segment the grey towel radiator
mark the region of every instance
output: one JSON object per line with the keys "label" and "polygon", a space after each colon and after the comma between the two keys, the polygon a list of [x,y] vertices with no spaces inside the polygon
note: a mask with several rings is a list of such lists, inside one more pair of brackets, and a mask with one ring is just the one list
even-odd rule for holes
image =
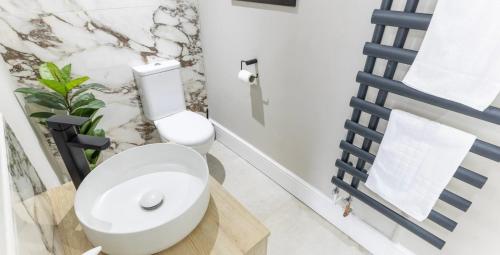
{"label": "grey towel radiator", "polygon": [[[336,160],[335,165],[338,169],[337,175],[332,178],[332,183],[366,204],[436,247],[440,249],[445,245],[445,241],[417,224],[413,222],[364,193],[358,189],[360,181],[365,182],[368,177],[368,172],[365,168],[366,163],[372,164],[376,156],[369,152],[373,142],[378,143],[382,142],[383,134],[376,131],[380,119],[388,120],[391,110],[384,107],[388,94],[392,93],[492,123],[500,124],[500,108],[490,107],[483,112],[473,109],[462,104],[420,92],[393,79],[399,62],[400,63],[411,65],[418,51],[404,49],[404,45],[410,29],[421,30],[426,30],[432,18],[432,14],[415,13],[419,0],[407,0],[404,11],[395,11],[391,10],[393,0],[382,0],[380,9],[373,11],[372,22],[375,26],[374,32],[371,42],[366,43],[363,52],[367,57],[363,71],[357,74],[356,81],[360,84],[357,96],[351,99],[350,105],[353,109],[351,119],[346,121],[347,137],[339,144],[342,151],[341,159]],[[480,190],[488,178],[463,167],[459,167],[453,177]],[[500,162],[500,147],[477,139],[470,152],[495,161]],[[470,206],[471,202],[452,192],[445,189],[440,196],[441,200],[463,211],[467,211]],[[449,231],[453,231],[457,225],[455,221],[434,210],[428,215],[428,219]],[[392,46],[386,46],[381,44],[386,26],[397,27],[397,32]],[[387,62],[383,76],[373,75],[376,59],[383,59]],[[375,102],[370,102],[366,99],[369,87],[378,90]],[[361,113],[370,114],[367,127],[360,124]],[[361,136],[363,140],[361,148],[353,144],[356,135]],[[345,173],[352,175],[351,183],[344,181]],[[357,157],[351,161],[351,156]],[[356,160],[355,164],[351,163]]]}

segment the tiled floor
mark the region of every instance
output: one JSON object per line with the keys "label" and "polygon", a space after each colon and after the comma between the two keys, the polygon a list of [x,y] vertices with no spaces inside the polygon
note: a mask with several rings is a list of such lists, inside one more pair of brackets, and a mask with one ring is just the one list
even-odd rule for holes
{"label": "tiled floor", "polygon": [[302,203],[247,162],[220,143],[216,142],[207,157],[211,174],[217,180],[264,224],[268,227],[271,233],[268,250],[268,255],[321,255],[325,254],[348,255],[368,254],[369,253]]}

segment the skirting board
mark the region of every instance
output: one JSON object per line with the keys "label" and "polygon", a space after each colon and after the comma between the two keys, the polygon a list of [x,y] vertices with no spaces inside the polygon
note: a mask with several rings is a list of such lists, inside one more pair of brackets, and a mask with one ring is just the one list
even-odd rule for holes
{"label": "skirting board", "polygon": [[333,200],[289,170],[223,126],[211,119],[216,131],[216,140],[223,144],[258,169],[275,182],[343,232],[370,252],[376,255],[401,255],[399,254],[413,255],[413,253],[403,247],[399,244],[395,243],[362,220],[353,215],[343,218],[343,208],[333,202]]}

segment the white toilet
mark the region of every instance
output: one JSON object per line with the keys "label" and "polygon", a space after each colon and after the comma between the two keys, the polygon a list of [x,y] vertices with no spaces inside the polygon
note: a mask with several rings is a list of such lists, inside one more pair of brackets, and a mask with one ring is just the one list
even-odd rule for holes
{"label": "white toilet", "polygon": [[201,154],[205,156],[214,142],[215,134],[213,125],[204,117],[199,114],[186,110],[184,92],[180,75],[180,63],[175,60],[167,61],[132,67],[134,75],[139,91],[145,115],[148,119],[154,121],[163,142],[171,142],[193,148]]}

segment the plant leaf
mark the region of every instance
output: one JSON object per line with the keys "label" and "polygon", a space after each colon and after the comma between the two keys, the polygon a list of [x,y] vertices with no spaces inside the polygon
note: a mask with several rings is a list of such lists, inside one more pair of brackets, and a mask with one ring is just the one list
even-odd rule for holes
{"label": "plant leaf", "polygon": [[69,64],[65,66],[61,69],[62,73],[63,76],[66,82],[70,81],[71,79],[71,74],[72,66],[73,65]]}
{"label": "plant leaf", "polygon": [[89,79],[89,77],[85,76],[84,77],[80,77],[72,80],[68,82],[65,86],[66,91],[70,91],[74,88],[79,86]]}
{"label": "plant leaf", "polygon": [[49,112],[37,112],[33,113],[29,116],[32,117],[37,118],[46,119],[54,115],[55,115],[55,113]]}
{"label": "plant leaf", "polygon": [[97,112],[97,110],[93,110],[95,111],[88,117],[89,119],[89,121],[85,122],[80,128],[80,134],[85,134],[89,135],[91,132],[90,128],[93,122],[92,121],[94,120],[94,116]]}
{"label": "plant leaf", "polygon": [[94,150],[86,150],[85,155],[86,153],[87,159],[89,162],[89,164],[92,171],[97,165],[97,163],[99,159],[101,152],[102,151]]}
{"label": "plant leaf", "polygon": [[90,127],[92,123],[90,120],[86,122],[79,128],[79,133],[82,134],[88,134],[89,132],[89,127]]}
{"label": "plant leaf", "polygon": [[79,116],[84,117],[90,118],[92,116],[99,110],[97,109],[82,109],[82,108],[77,111],[72,111],[71,115]]}
{"label": "plant leaf", "polygon": [[39,79],[39,82],[63,96],[67,95],[67,93],[64,84],[62,84],[59,82],[55,80],[53,80]]}
{"label": "plant leaf", "polygon": [[55,103],[57,103],[61,105],[66,106],[66,103],[64,97],[56,93],[52,92],[47,92],[44,91],[36,93],[30,95],[41,99],[51,101]]}
{"label": "plant leaf", "polygon": [[[87,116],[87,114],[92,114],[97,110],[101,108],[105,107],[105,103],[101,100],[96,99],[86,104],[75,109],[71,112],[71,115],[82,116]],[[92,110],[91,112],[88,110]]]}
{"label": "plant leaf", "polygon": [[95,157],[94,154],[97,151],[90,149],[85,149],[85,155],[87,159],[91,165],[96,163],[98,158],[99,157]]}
{"label": "plant leaf", "polygon": [[50,80],[55,80],[55,79],[52,75],[47,65],[47,63],[43,63],[41,66],[40,64],[39,71],[41,79]]}
{"label": "plant leaf", "polygon": [[57,65],[51,62],[47,62],[46,65],[51,74],[54,79],[60,83],[64,83],[65,81],[64,77],[62,73],[62,72]]}
{"label": "plant leaf", "polygon": [[36,104],[53,109],[62,110],[67,110],[67,108],[64,104],[64,101],[59,101],[61,100],[53,95],[53,94],[45,92],[46,93],[38,93],[27,96],[25,99],[28,103],[32,103]]}
{"label": "plant leaf", "polygon": [[101,100],[97,99],[95,99],[93,100],[87,104],[80,107],[74,110],[83,109],[99,109],[105,107],[105,103]]}
{"label": "plant leaf", "polygon": [[91,121],[92,123],[88,130],[89,135],[97,135],[96,132],[100,132],[104,130],[100,129],[96,129],[96,127],[100,121],[102,119],[103,115],[100,115]]}
{"label": "plant leaf", "polygon": [[104,91],[108,89],[104,86],[104,85],[96,83],[92,83],[90,84],[86,84],[79,86],[79,89],[75,92],[74,92],[72,96],[73,98],[86,91],[90,89],[96,90],[99,91]]}
{"label": "plant leaf", "polygon": [[95,150],[90,149],[86,149],[84,150],[85,152],[86,157],[89,161],[89,162],[91,161],[91,157],[94,151]]}
{"label": "plant leaf", "polygon": [[46,97],[53,97],[53,100],[59,103],[64,105],[66,104],[65,101],[64,97],[57,93],[51,92],[46,91],[46,90],[34,88],[18,88],[20,89],[16,89],[15,92],[20,93],[27,95],[34,95],[41,94]]}
{"label": "plant leaf", "polygon": [[101,137],[105,137],[105,131],[102,129],[96,129],[93,131],[93,135],[96,136]]}
{"label": "plant leaf", "polygon": [[15,90],[15,92],[29,95],[32,94],[43,92],[46,92],[46,90],[36,88],[32,88],[26,87],[24,88],[19,88]]}
{"label": "plant leaf", "polygon": [[74,109],[75,109],[89,103],[94,100],[95,100],[95,96],[91,93],[83,93],[85,94],[81,94],[76,97],[74,97],[71,103],[71,107]]}

